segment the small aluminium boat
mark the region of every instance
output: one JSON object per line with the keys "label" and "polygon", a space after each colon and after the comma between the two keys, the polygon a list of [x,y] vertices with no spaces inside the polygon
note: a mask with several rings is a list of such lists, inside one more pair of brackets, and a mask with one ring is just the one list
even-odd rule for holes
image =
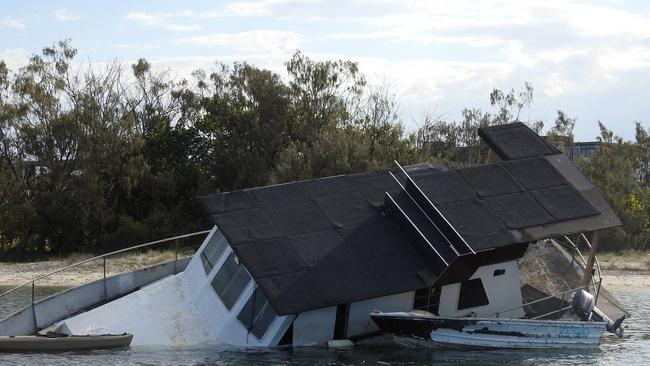
{"label": "small aluminium boat", "polygon": [[515,319],[461,318],[444,317],[418,312],[400,313],[376,313],[371,315],[372,320],[384,331],[400,337],[407,337],[417,340],[432,342],[437,345],[453,348],[571,348],[596,347],[600,343],[600,339],[605,329],[606,322],[551,321],[547,320]]}
{"label": "small aluminium boat", "polygon": [[27,352],[50,351],[65,351],[84,350],[99,349],[118,348],[129,347],[134,335],[125,333],[116,335],[111,334],[105,335],[53,335],[15,336],[0,336],[0,352]]}
{"label": "small aluminium boat", "polygon": [[420,345],[427,344],[452,348],[586,348],[597,347],[605,331],[621,336],[623,332],[621,327],[624,317],[613,321],[595,306],[594,296],[583,290],[578,290],[568,311],[560,320],[545,320],[520,318],[453,317],[436,315],[425,311],[395,312],[387,313],[373,312],[370,317],[382,331],[394,335],[399,343]]}

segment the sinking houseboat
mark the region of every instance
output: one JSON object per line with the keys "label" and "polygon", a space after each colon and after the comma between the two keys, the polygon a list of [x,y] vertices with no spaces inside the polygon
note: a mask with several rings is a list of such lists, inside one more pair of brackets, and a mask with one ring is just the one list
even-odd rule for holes
{"label": "sinking houseboat", "polygon": [[[600,194],[567,158],[522,123],[480,129],[480,136],[498,158],[491,164],[452,170],[429,164],[288,183],[200,197],[200,201],[215,226],[182,272],[166,277],[86,311],[57,319],[55,325],[65,324],[74,334],[133,333],[133,344],[177,345],[223,343],[235,346],[261,347],[323,345],[332,340],[365,338],[384,331],[421,340],[484,346],[496,337],[509,336],[503,345],[522,340],[515,337],[547,324],[560,325],[551,332],[561,345],[582,344],[597,345],[606,327],[606,317],[619,320],[622,309],[610,295],[598,304],[614,311],[592,317],[593,301],[584,306],[569,306],[579,289],[603,297],[604,290],[574,262],[575,256],[561,247],[562,240],[543,241],[614,227],[622,224]],[[543,252],[532,247],[547,248],[566,268],[552,273],[547,265],[543,275],[532,275]],[[575,276],[575,280],[552,281],[550,275]],[[573,308],[584,311],[586,316],[567,319]],[[0,335],[7,330],[0,321]],[[41,323],[37,329],[52,325]]]}

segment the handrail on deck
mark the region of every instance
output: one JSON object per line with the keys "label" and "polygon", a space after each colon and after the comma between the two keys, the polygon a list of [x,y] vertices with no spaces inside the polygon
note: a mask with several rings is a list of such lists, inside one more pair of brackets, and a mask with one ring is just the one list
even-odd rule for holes
{"label": "handrail on deck", "polygon": [[[602,277],[601,269],[599,261],[597,256],[594,256],[596,267],[597,272],[600,278],[601,277]],[[592,245],[583,232],[581,232],[580,235],[583,239],[591,251],[592,248]]]}
{"label": "handrail on deck", "polygon": [[[586,268],[587,262],[587,261],[582,254],[582,253],[577,246],[578,241],[574,242],[566,235],[565,234],[564,238],[573,248],[577,252],[585,266]],[[597,256],[595,256],[596,272],[597,273],[599,278],[603,277],[602,276],[602,273],[599,261]],[[591,249],[591,244],[584,234],[584,233],[581,232],[579,238],[578,236],[578,240],[582,237],[586,244],[589,249]]]}
{"label": "handrail on deck", "polygon": [[[558,293],[539,299],[523,304],[515,306],[514,307],[499,311],[486,316],[488,318],[495,316],[498,318],[499,314],[512,311],[532,304],[544,301],[571,293],[583,289],[590,287],[593,284],[587,284],[570,290]],[[542,317],[553,313],[558,311],[554,311],[549,313],[543,314],[535,318]],[[601,280],[598,282],[602,282],[602,278]]]}
{"label": "handrail on deck", "polygon": [[[106,258],[112,256],[126,252],[156,245],[172,241],[209,233],[213,230],[205,230],[197,232],[172,237],[158,240],[130,247],[103,254],[95,257],[78,262],[37,277],[21,285],[15,287],[0,294],[0,299],[18,290],[31,284],[32,286],[32,305],[34,302],[34,283],[39,280],[43,279],[86,263],[101,259],[104,259],[104,281],[106,278]],[[178,246],[175,246],[175,259],[178,260]]]}
{"label": "handrail on deck", "polygon": [[[597,256],[594,256],[596,267],[596,272],[598,276],[599,281],[596,281],[595,277],[591,275],[591,283],[594,287],[594,291],[596,292],[596,304],[599,297],[602,281],[602,274],[600,264]],[[585,269],[587,265],[587,261],[584,257],[579,249],[576,245],[578,241],[575,243],[566,235],[563,237],[568,241],[578,254],[584,264]],[[577,239],[579,240],[581,236],[591,251],[591,244],[582,231]]]}

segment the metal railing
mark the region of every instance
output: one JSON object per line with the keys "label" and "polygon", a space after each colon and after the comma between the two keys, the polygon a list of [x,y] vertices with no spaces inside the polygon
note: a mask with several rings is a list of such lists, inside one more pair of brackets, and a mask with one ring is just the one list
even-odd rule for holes
{"label": "metal railing", "polygon": [[58,269],[37,277],[31,280],[4,292],[0,294],[0,300],[24,287],[31,285],[31,303],[33,308],[35,301],[35,284],[36,282],[87,263],[99,260],[103,260],[103,271],[104,291],[107,292],[107,274],[106,259],[113,256],[124,253],[140,249],[154,246],[173,241],[175,241],[174,250],[174,260],[175,272],[178,273],[178,266],[177,266],[179,251],[180,250],[179,243],[181,239],[187,238],[210,233],[212,230],[206,230],[187,234],[181,235],[154,241],[130,247],[107,253],[81,261],[75,263]]}
{"label": "metal railing", "polygon": [[[561,300],[560,305],[564,299],[564,295],[565,295],[584,289],[588,289],[592,284],[585,285],[552,295],[532,301],[496,312],[485,317],[488,318],[494,317],[499,318],[499,314],[510,312],[522,308],[526,306],[545,301],[553,299],[557,299]],[[561,311],[571,308],[571,306],[566,307],[562,307],[558,309],[533,317],[532,319],[537,319],[542,318]],[[602,278],[599,282],[599,286],[602,280]],[[562,295],[561,299],[557,298]]]}
{"label": "metal railing", "polygon": [[[585,269],[587,266],[587,261],[579,249],[577,245],[579,239],[582,238],[585,243],[590,250],[592,248],[591,244],[584,234],[585,233],[580,233],[577,239],[575,244],[569,237],[565,235],[564,238],[572,247],[573,249],[572,253],[577,253],[579,257],[582,261],[582,265]],[[596,280],[595,276],[592,276],[590,285],[594,286],[595,297],[596,303],[597,303],[600,292],[602,280],[602,274],[600,264],[597,256],[594,257],[595,261],[596,273],[598,277],[598,280]],[[575,254],[572,257],[572,262],[575,258]],[[575,262],[579,264],[581,262]]]}

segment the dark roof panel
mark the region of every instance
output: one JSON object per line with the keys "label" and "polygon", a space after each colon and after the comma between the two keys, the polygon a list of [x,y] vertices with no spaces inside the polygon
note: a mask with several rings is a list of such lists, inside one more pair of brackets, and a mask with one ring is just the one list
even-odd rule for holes
{"label": "dark roof panel", "polygon": [[521,187],[501,164],[486,165],[466,168],[457,170],[460,174],[468,183],[480,197],[488,197],[513,193],[522,192],[523,188]]}
{"label": "dark roof panel", "polygon": [[289,201],[281,205],[264,207],[263,209],[269,219],[281,233],[287,236],[291,236],[306,233],[325,230],[330,228],[330,223],[321,213],[317,206],[312,200],[306,200],[299,201]]}
{"label": "dark roof panel", "polygon": [[295,252],[299,255],[307,267],[330,267],[342,264],[353,262],[357,260],[356,256],[351,247],[345,243],[335,230],[330,230],[314,232],[295,236],[289,238]]}
{"label": "dark roof panel", "polygon": [[451,202],[456,202],[476,198],[476,193],[459,174],[457,171],[451,170],[449,171],[425,175],[421,175],[413,177],[414,181],[422,188],[424,194],[435,204],[443,204]]}
{"label": "dark roof panel", "polygon": [[[269,300],[278,314],[284,315],[465,280],[482,264],[513,259],[522,256],[528,242],[555,236],[618,226],[620,222],[602,196],[565,156],[548,154],[554,152],[544,141],[520,123],[503,127],[483,129],[482,133],[505,161],[489,165],[446,171],[442,167],[423,164],[404,168],[414,183],[399,169],[325,178],[200,197],[201,203]],[[527,159],[513,160],[516,155]],[[400,183],[390,176],[395,174]]]}
{"label": "dark roof panel", "polygon": [[239,258],[246,258],[246,267],[254,278],[263,278],[294,272],[304,271],[306,267],[303,262],[289,242],[283,237],[280,237],[263,241],[245,243],[232,247]]}
{"label": "dark roof panel", "polygon": [[479,136],[493,149],[500,159],[505,161],[547,155],[560,154],[561,152],[547,142],[524,124],[520,122],[514,123],[480,128],[478,132]]}
{"label": "dark roof panel", "polygon": [[357,177],[349,179],[355,187],[357,191],[363,195],[373,207],[379,207],[383,204],[386,191],[396,191],[400,188],[396,181],[388,174],[382,174],[369,177]]}
{"label": "dark roof panel", "polygon": [[452,203],[440,206],[440,210],[451,223],[458,223],[454,226],[463,237],[467,236],[480,235],[505,230],[505,226],[501,220],[492,212],[482,200],[476,199]]}
{"label": "dark roof panel", "polygon": [[533,190],[562,185],[566,185],[567,181],[562,176],[547,160],[541,157],[530,158],[518,160],[508,161],[502,164],[519,183],[527,190]]}
{"label": "dark roof panel", "polygon": [[349,193],[354,192],[355,188],[347,176],[339,176],[326,179],[318,179],[300,182],[299,185],[308,197],[315,198],[320,198],[336,196]]}
{"label": "dark roof panel", "polygon": [[373,217],[364,223],[355,227],[350,227],[338,230],[336,231],[343,239],[345,244],[355,253],[355,257],[361,260],[382,256],[391,255],[405,250],[404,244],[409,242],[398,226],[391,218],[386,218],[379,215]]}
{"label": "dark roof panel", "polygon": [[485,250],[493,250],[495,246],[495,243],[518,243],[522,242],[521,236],[517,236],[515,231],[503,229],[496,232],[471,235],[465,236],[465,239],[472,248],[478,253]]}
{"label": "dark roof panel", "polygon": [[366,198],[359,193],[347,193],[334,197],[313,199],[320,210],[334,227],[339,229],[352,226],[354,227],[366,221],[371,217],[376,215],[379,209],[371,205]]}
{"label": "dark roof panel", "polygon": [[533,197],[530,193],[524,192],[488,198],[484,199],[487,205],[505,224],[508,228],[515,229],[519,229],[527,227],[543,225],[553,222],[554,218],[546,212],[543,208]]}
{"label": "dark roof panel", "polygon": [[562,185],[564,186],[555,187],[532,192],[533,195],[550,214],[557,220],[564,220],[596,215],[600,212],[597,210],[578,193],[576,189],[569,185]]}
{"label": "dark roof panel", "polygon": [[294,184],[280,184],[266,187],[256,188],[249,191],[256,199],[261,207],[272,207],[283,206],[293,202],[305,200],[305,193]]}
{"label": "dark roof panel", "polygon": [[242,243],[253,241],[259,241],[274,238],[280,236],[281,234],[260,208],[245,210],[237,210],[210,216],[216,225],[223,231],[231,245],[236,245]]}

